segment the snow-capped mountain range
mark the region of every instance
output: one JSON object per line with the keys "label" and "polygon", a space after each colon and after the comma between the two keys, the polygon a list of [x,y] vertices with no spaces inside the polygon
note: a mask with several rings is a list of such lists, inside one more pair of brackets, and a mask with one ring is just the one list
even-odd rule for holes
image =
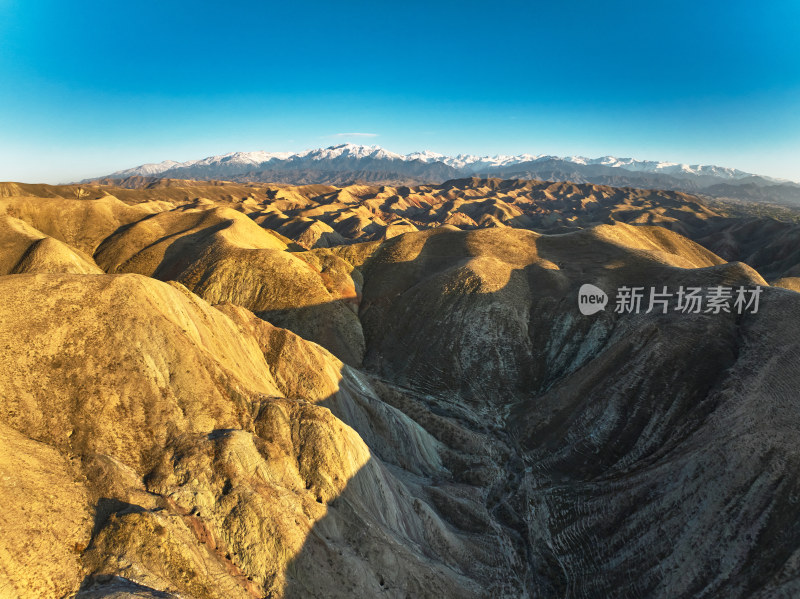
{"label": "snow-capped mountain range", "polygon": [[159,175],[171,170],[218,166],[237,174],[241,169],[247,170],[286,161],[297,163],[311,163],[329,160],[378,160],[431,163],[439,162],[456,169],[463,169],[475,173],[494,168],[530,162],[538,162],[558,160],[579,165],[597,165],[628,170],[636,172],[659,173],[674,175],[707,175],[728,179],[741,179],[755,175],[740,170],[710,165],[692,165],[669,162],[646,161],[608,156],[592,159],[580,156],[560,157],[542,154],[538,155],[530,154],[483,156],[464,154],[451,156],[429,151],[415,152],[403,155],[392,152],[378,146],[366,146],[347,143],[298,153],[257,151],[251,152],[236,152],[183,162],[168,160],[157,164],[151,163],[113,173],[109,177],[150,176]]}
{"label": "snow-capped mountain range", "polygon": [[551,180],[676,190],[709,195],[768,201],[800,201],[800,184],[753,174],[736,169],[710,165],[694,165],[613,157],[588,158],[579,156],[564,157],[530,154],[485,156],[462,154],[451,156],[429,151],[423,151],[402,155],[377,146],[367,146],[346,143],[297,153],[283,152],[236,152],[183,162],[169,160],[119,171],[95,180],[121,180],[139,177],[206,180],[213,179],[300,184],[313,183],[343,184],[355,182],[433,183],[470,176]]}

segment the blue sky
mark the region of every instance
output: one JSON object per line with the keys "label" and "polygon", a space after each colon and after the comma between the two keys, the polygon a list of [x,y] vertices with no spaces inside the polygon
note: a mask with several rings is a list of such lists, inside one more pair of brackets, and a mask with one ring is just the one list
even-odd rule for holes
{"label": "blue sky", "polygon": [[[66,182],[165,159],[186,160],[238,150],[295,151],[347,142],[377,144],[400,153],[426,149],[447,153],[539,153],[619,156],[729,166],[761,174],[800,180],[800,1],[774,0],[761,6],[744,1],[577,2],[363,2],[359,1],[279,3],[230,0],[225,2],[0,0],[0,180]],[[339,135],[352,132],[373,134],[369,137]]]}

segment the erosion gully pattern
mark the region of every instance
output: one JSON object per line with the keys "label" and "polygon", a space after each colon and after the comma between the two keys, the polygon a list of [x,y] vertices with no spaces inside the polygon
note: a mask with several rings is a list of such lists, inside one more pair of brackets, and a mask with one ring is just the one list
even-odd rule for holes
{"label": "erosion gully pattern", "polygon": [[[1,184],[0,198],[0,597],[41,597],[792,597],[800,594],[800,402],[800,289],[797,226],[674,192],[514,180],[468,179],[421,187],[244,185],[161,180],[137,189]],[[588,317],[578,312],[577,293],[585,282],[609,291],[624,286],[762,286],[758,312],[616,313],[612,307]]]}

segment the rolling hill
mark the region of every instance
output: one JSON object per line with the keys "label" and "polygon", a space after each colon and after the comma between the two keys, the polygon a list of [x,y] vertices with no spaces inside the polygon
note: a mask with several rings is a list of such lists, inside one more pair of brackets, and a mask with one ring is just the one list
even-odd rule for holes
{"label": "rolling hill", "polygon": [[[798,225],[680,192],[581,184],[471,177],[438,184],[332,186],[140,179],[135,188],[93,184],[62,186],[0,184],[0,525],[0,597],[100,597],[363,597],[791,597],[800,592],[799,476],[800,294],[791,290],[799,278]],[[621,288],[761,288],[758,310],[626,312],[612,308],[585,317],[578,309],[578,289],[587,282],[612,293]]]}

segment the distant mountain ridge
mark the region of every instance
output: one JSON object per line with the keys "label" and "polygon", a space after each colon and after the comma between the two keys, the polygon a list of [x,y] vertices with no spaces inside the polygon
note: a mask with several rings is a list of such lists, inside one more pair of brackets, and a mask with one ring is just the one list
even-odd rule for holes
{"label": "distant mountain ridge", "polygon": [[800,184],[715,165],[697,165],[606,156],[594,159],[578,156],[564,157],[528,154],[485,156],[462,154],[452,156],[426,151],[401,155],[377,146],[367,146],[346,143],[297,153],[283,152],[236,152],[183,162],[168,161],[146,164],[116,172],[90,181],[112,180],[116,182],[138,177],[205,180],[219,179],[243,182],[270,182],[294,184],[324,183],[340,185],[354,182],[433,183],[477,175],[503,178],[533,179],[672,190],[745,200],[800,205]]}

